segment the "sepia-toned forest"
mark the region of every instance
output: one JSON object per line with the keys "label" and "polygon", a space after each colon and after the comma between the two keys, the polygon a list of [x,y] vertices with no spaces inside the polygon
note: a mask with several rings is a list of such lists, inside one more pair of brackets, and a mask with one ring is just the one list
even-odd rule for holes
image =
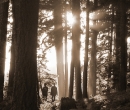
{"label": "sepia-toned forest", "polygon": [[[45,82],[50,88],[55,82],[58,87],[58,102],[63,97],[73,98],[77,101],[85,98],[90,99],[92,104],[89,110],[130,110],[130,0],[31,0],[0,0],[0,110],[39,110],[42,102],[41,89]],[[46,65],[48,61],[46,52],[53,47],[55,48],[56,58],[52,55],[56,60],[56,66],[57,74],[50,74]],[[7,66],[5,62],[6,60],[6,54],[7,43],[11,44],[9,48],[10,60],[7,85],[5,87],[5,71]],[[68,60],[69,54],[71,57],[70,64]],[[72,14],[71,18],[68,14]],[[6,92],[6,95],[3,93]]]}

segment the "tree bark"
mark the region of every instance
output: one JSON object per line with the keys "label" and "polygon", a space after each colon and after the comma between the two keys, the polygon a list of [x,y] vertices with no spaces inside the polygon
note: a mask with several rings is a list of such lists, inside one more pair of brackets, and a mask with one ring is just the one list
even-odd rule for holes
{"label": "tree bark", "polygon": [[[71,52],[71,65],[70,65],[70,83],[69,83],[69,96],[71,98],[73,97],[73,88],[74,88],[74,55],[73,54],[74,49],[72,45],[72,52]],[[73,45],[73,44],[72,44]]]}
{"label": "tree bark", "polygon": [[75,75],[76,76],[75,80],[76,84],[76,100],[80,99],[82,98],[81,83],[81,69],[80,65],[81,67],[80,62],[80,44],[81,46],[80,41],[80,1],[78,0],[72,0],[72,10],[73,16],[74,16],[76,21],[75,22],[72,27],[72,39],[73,47],[71,48],[74,48],[74,54],[73,52],[74,57],[73,55],[74,59]]}
{"label": "tree bark", "polygon": [[88,51],[89,37],[89,0],[87,0],[86,5],[86,32],[85,45],[85,52],[84,61],[84,65],[83,78],[83,98],[88,98],[88,96],[87,91],[88,93],[87,88],[87,83],[88,85],[87,81],[88,83],[87,79],[88,75],[87,76],[88,72]]}
{"label": "tree bark", "polygon": [[[114,80],[114,85],[117,92],[119,90],[119,86],[118,83],[119,85],[119,80],[120,66],[120,41],[121,43],[120,39],[121,40],[119,36],[120,36],[120,30],[119,29],[120,25],[118,20],[117,20],[118,22],[116,25],[116,64],[114,70],[115,71],[114,75],[115,79]],[[120,10],[117,10],[116,15],[117,19],[119,19],[120,16],[119,11]]]}
{"label": "tree bark", "polygon": [[14,81],[13,96],[12,109],[15,110],[38,110],[37,99],[37,63],[36,59],[37,55],[36,56],[37,50],[36,52],[37,44],[37,36],[38,18],[38,12],[39,0],[32,0],[34,1],[26,0],[12,0],[13,11],[14,27],[14,32],[15,58],[15,68]]}
{"label": "tree bark", "polygon": [[[91,94],[92,96],[96,95],[96,66],[97,68],[96,61],[96,56],[97,48],[96,50],[97,44],[96,46],[97,36],[98,32],[97,31],[92,29],[92,33],[93,33],[91,40],[92,38],[91,42],[92,46],[91,51],[90,55],[91,53],[90,67],[89,77],[88,88],[89,88],[88,93],[89,97]],[[99,0],[94,0],[94,10],[97,9],[98,1]]]}
{"label": "tree bark", "polygon": [[97,36],[97,32],[95,31],[93,31],[92,39],[91,43],[92,42],[91,54],[90,67],[89,78],[88,89],[89,87],[88,93],[90,97],[90,95],[95,96],[96,94],[96,46]]}
{"label": "tree bark", "polygon": [[119,75],[119,91],[123,91],[126,90],[126,81],[127,67],[127,49],[126,34],[126,18],[127,20],[126,15],[126,9],[125,4],[126,0],[120,0],[119,4],[120,18],[120,29],[119,27],[120,32],[121,44],[120,42],[121,46],[121,49],[120,47],[121,51],[120,49],[121,53],[121,67]]}

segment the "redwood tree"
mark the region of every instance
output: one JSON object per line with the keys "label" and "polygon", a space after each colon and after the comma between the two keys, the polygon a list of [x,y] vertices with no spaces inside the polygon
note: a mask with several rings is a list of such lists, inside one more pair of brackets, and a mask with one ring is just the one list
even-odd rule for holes
{"label": "redwood tree", "polygon": [[55,26],[54,30],[55,46],[56,51],[57,63],[57,71],[58,77],[59,93],[59,98],[64,97],[65,95],[65,87],[63,86],[64,84],[64,77],[63,62],[63,45],[62,41],[63,39],[63,35],[62,20],[62,6],[61,2],[62,4],[61,0],[58,0],[54,1],[54,28]]}
{"label": "redwood tree", "polygon": [[89,0],[87,0],[86,3],[86,31],[85,44],[85,50],[84,61],[84,65],[83,78],[83,98],[88,98],[87,89],[87,78],[88,74],[87,76],[88,72],[88,50],[89,36]]}
{"label": "redwood tree", "polygon": [[15,68],[14,81],[13,94],[13,98],[12,109],[15,110],[30,110],[28,109],[34,110],[38,110],[37,103],[37,90],[36,92],[37,84],[37,63],[36,58],[37,36],[38,15],[38,12],[39,0],[32,0],[34,1],[26,0],[12,0],[13,10],[14,28],[14,42],[15,48],[14,46],[15,56]]}
{"label": "redwood tree", "polygon": [[127,20],[126,15],[126,8],[125,3],[126,5],[126,0],[119,0],[119,5],[118,5],[119,7],[119,11],[120,15],[119,22],[120,26],[119,27],[119,36],[116,37],[120,37],[120,42],[121,40],[120,45],[121,43],[120,48],[120,53],[121,51],[120,56],[121,60],[120,61],[120,65],[119,80],[119,89],[118,87],[119,91],[127,90],[126,89],[126,80],[127,66],[127,50],[126,35],[126,18]]}
{"label": "redwood tree", "polygon": [[[88,93],[89,97],[91,94],[92,96],[96,95],[96,56],[97,48],[96,50],[97,45],[96,44],[97,40],[97,36],[98,32],[96,30],[92,29],[91,44],[92,48],[91,46],[91,52],[90,53],[91,57],[90,61],[90,65],[89,80],[88,86],[89,90],[88,88]],[[97,7],[98,1],[96,0],[94,0],[94,9],[93,7],[94,11]]]}
{"label": "redwood tree", "polygon": [[72,41],[73,47],[72,45],[73,51],[73,56],[74,60],[73,58],[74,63],[74,67],[75,79],[76,85],[75,83],[76,87],[76,99],[80,99],[82,98],[81,83],[81,69],[80,65],[81,67],[80,62],[80,44],[81,46],[80,41],[80,1],[78,0],[72,0],[72,13],[75,19],[75,22],[72,27]]}

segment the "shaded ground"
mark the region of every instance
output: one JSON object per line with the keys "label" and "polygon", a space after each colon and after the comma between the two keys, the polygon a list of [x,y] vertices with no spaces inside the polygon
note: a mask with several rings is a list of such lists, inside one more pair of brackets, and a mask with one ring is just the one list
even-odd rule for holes
{"label": "shaded ground", "polygon": [[94,101],[99,104],[101,105],[100,110],[130,110],[130,89],[128,90],[125,92],[126,91],[120,92],[112,93],[105,96],[98,95],[94,97]]}
{"label": "shaded ground", "polygon": [[[122,92],[112,93],[105,96],[97,95],[92,99],[90,101],[88,105],[88,110],[130,110],[130,88],[129,90]],[[40,109],[38,110],[51,110],[49,109],[56,105],[57,106],[59,106],[60,100],[56,99],[57,100],[53,103],[52,103],[50,98],[49,98],[50,100],[44,102],[44,100],[40,105]],[[4,101],[0,103],[0,110],[10,110],[11,104],[11,99],[5,99]]]}
{"label": "shaded ground", "polygon": [[[129,90],[121,92],[111,93],[107,95],[101,96],[103,95],[97,95],[91,99],[90,100],[88,104],[87,103],[87,107],[88,105],[87,110],[130,110],[130,88]],[[54,105],[54,102],[53,104],[49,103],[45,103],[43,106],[45,107],[46,106],[50,107],[49,106],[53,107],[51,106],[55,105],[58,106],[60,102],[60,101],[57,100]],[[41,109],[39,110],[43,110],[45,109]],[[49,109],[50,108],[46,109],[49,110]]]}

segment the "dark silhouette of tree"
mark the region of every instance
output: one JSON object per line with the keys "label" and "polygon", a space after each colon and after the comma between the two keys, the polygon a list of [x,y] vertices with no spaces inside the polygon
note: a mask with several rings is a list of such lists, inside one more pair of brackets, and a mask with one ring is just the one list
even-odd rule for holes
{"label": "dark silhouette of tree", "polygon": [[15,70],[14,79],[13,96],[12,109],[15,110],[25,110],[32,109],[38,110],[37,103],[37,63],[36,58],[37,36],[38,15],[38,12],[39,0],[30,1],[28,0],[21,0],[23,1],[17,0],[12,0],[13,10],[13,17],[14,21],[13,25],[14,31],[14,41],[15,49],[14,47],[15,53]]}
{"label": "dark silhouette of tree", "polygon": [[4,80],[4,76],[5,62],[5,56],[6,42],[7,28],[7,23],[8,13],[9,1],[4,2],[4,0],[1,4],[0,2],[0,103],[3,99],[3,92]]}
{"label": "dark silhouette of tree", "polygon": [[88,72],[88,51],[89,37],[89,10],[90,12],[89,7],[89,2],[91,1],[87,0],[86,3],[86,32],[85,45],[85,52],[84,61],[84,65],[83,78],[83,98],[88,98],[87,89],[87,78],[88,74],[87,76]]}
{"label": "dark silhouette of tree", "polygon": [[125,8],[127,8],[126,4],[126,0],[122,1],[123,0],[119,0],[117,4],[118,5],[114,5],[117,7],[116,14],[116,21],[117,19],[116,26],[116,64],[114,68],[115,75],[114,84],[115,87],[117,91],[121,91],[126,90],[126,82],[127,66],[127,44],[126,39],[127,35],[126,34],[127,30],[126,25],[126,18],[127,20],[126,13],[127,9]]}
{"label": "dark silhouette of tree", "polygon": [[119,34],[118,38],[119,37],[121,42],[119,43],[121,44],[120,47],[120,59],[121,57],[120,61],[120,65],[119,80],[119,89],[118,87],[119,91],[127,90],[126,89],[126,80],[127,66],[127,50],[126,35],[126,8],[125,3],[126,5],[126,0],[119,0],[119,4],[118,6],[120,15],[119,22]]}
{"label": "dark silhouette of tree", "polygon": [[71,57],[70,71],[70,78],[69,91],[69,97],[72,98],[73,97],[73,93],[74,83],[74,50],[73,45],[75,44],[72,44]]}

